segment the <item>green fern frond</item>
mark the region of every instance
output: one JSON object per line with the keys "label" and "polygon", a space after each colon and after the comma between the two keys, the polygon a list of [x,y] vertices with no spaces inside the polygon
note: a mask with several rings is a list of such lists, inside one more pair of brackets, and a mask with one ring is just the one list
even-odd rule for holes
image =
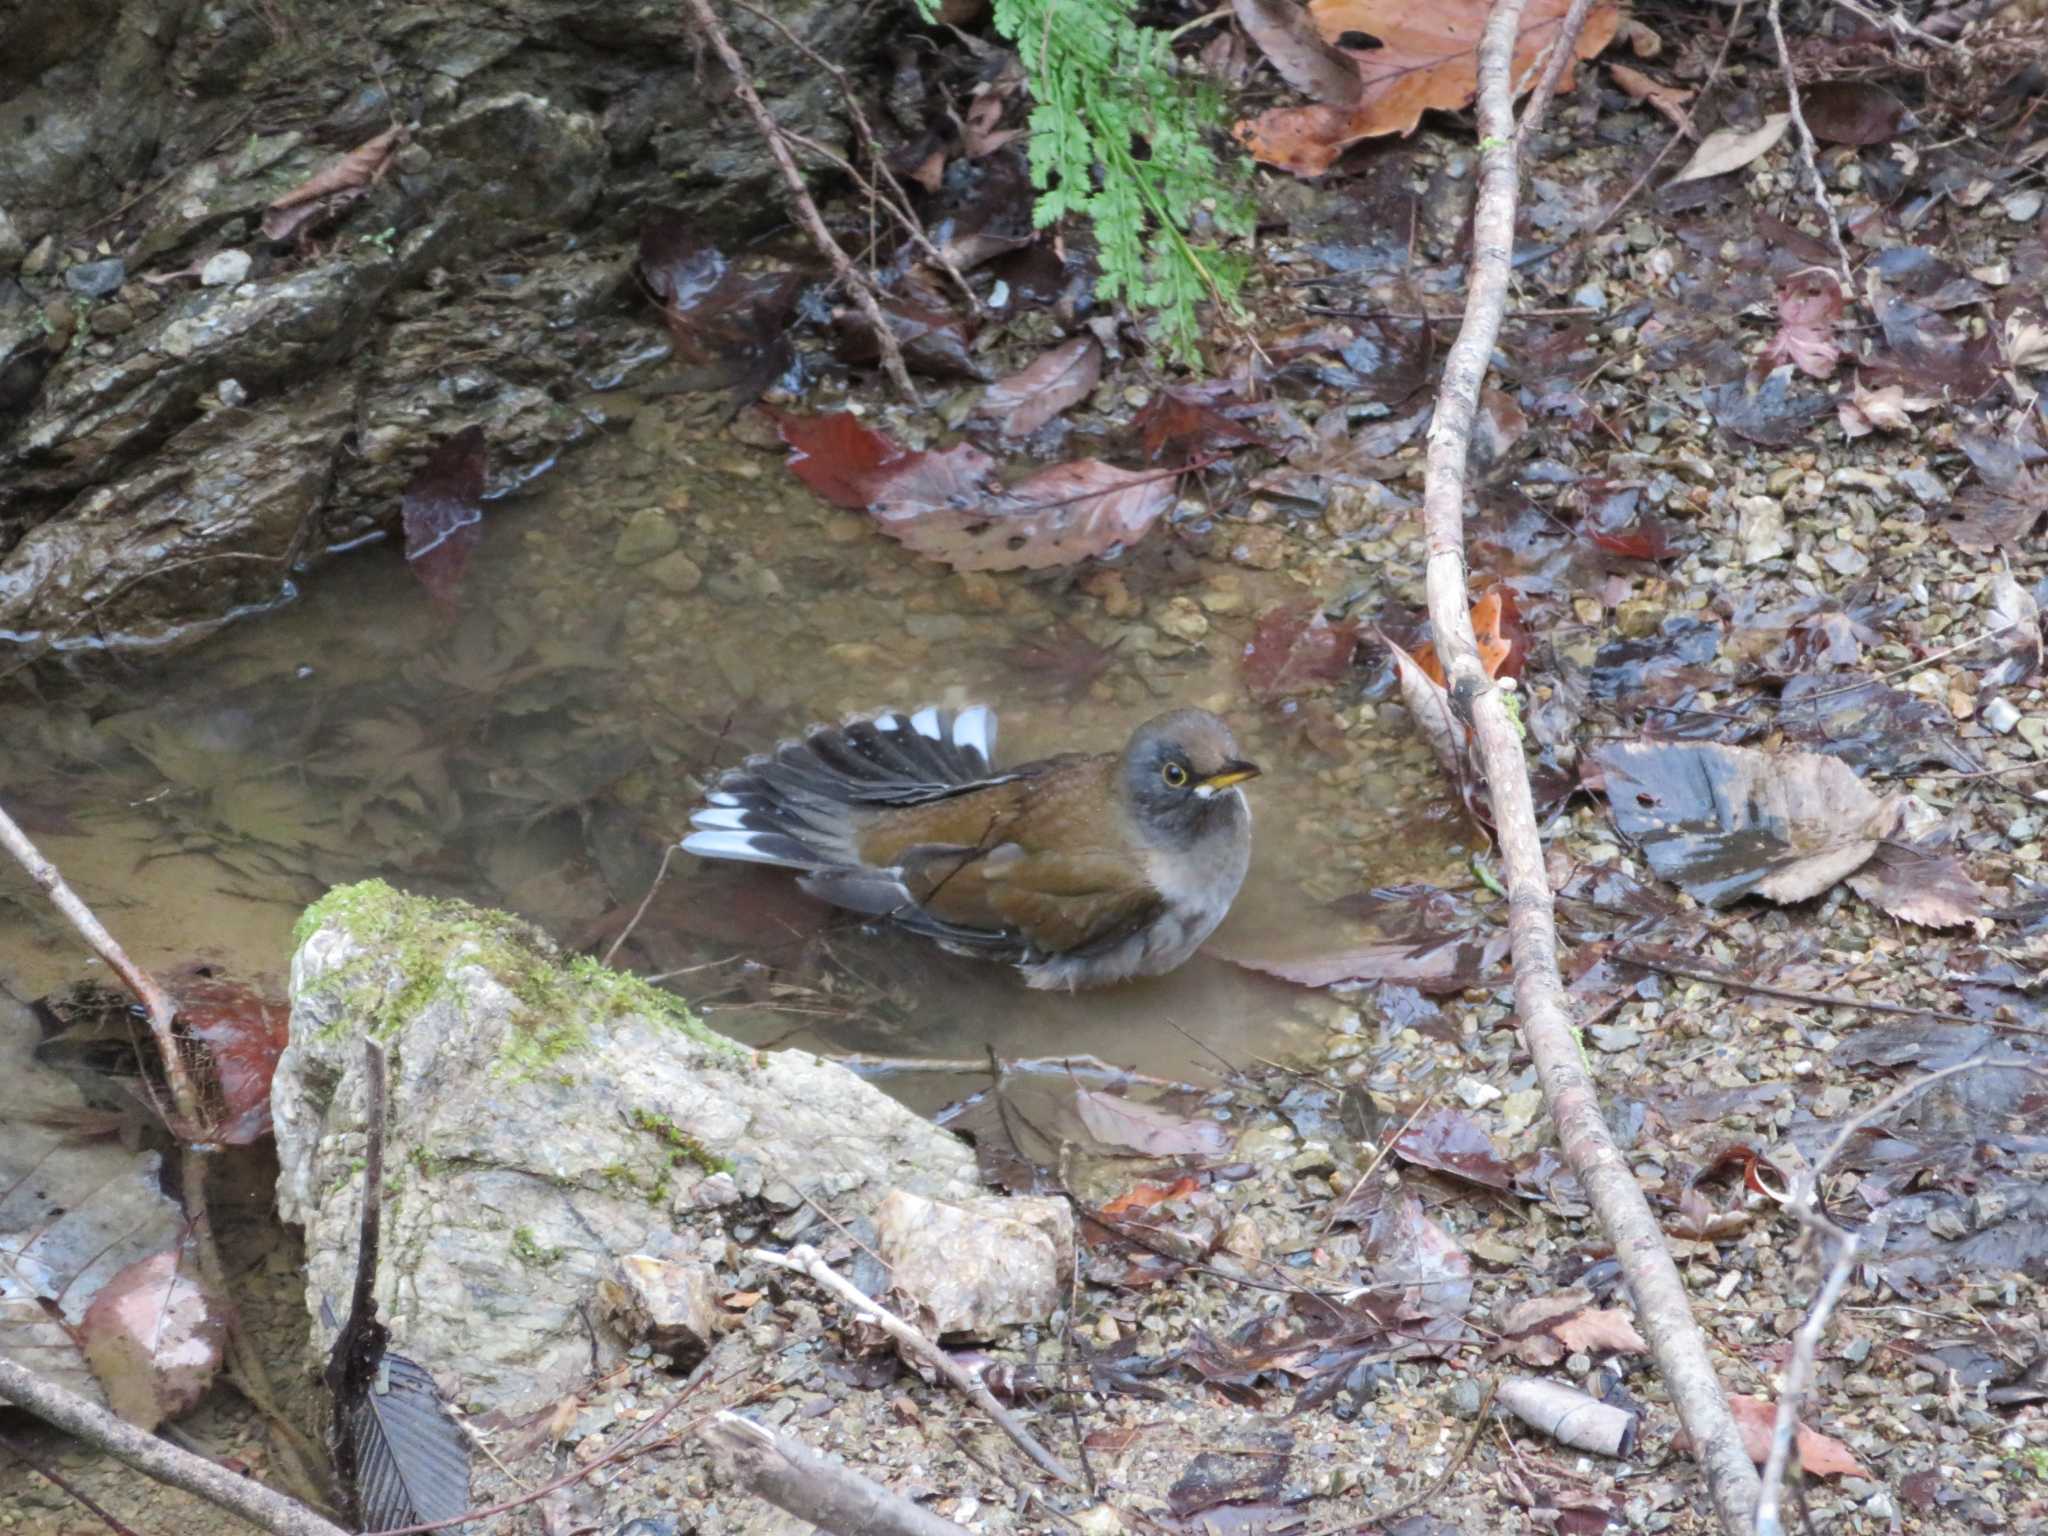
{"label": "green fern frond", "polygon": [[[1188,364],[1198,359],[1199,306],[1207,300],[1234,314],[1250,263],[1215,244],[1191,239],[1201,214],[1220,236],[1249,236],[1254,224],[1243,159],[1223,163],[1210,146],[1225,120],[1221,95],[1212,86],[1178,76],[1165,34],[1136,26],[1128,0],[994,0],[995,28],[1017,48],[1034,102],[1028,121],[1030,177],[1035,190],[1034,221],[1041,229],[1071,214],[1089,219],[1098,242],[1099,296],[1153,315],[1162,343],[1173,358]],[[927,20],[935,16],[936,0],[915,0]]]}

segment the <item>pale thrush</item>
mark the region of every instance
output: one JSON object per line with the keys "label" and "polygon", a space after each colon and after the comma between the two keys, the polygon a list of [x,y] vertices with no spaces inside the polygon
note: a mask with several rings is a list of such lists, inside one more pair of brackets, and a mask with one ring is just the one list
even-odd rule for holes
{"label": "pale thrush", "polygon": [[991,766],[997,719],[987,707],[877,714],[813,730],[720,776],[681,847],[703,857],[767,863],[800,870],[803,888],[835,905],[893,921],[961,953],[1013,963],[1037,989],[1090,987],[1171,971],[1186,961],[1224,918],[1243,881],[1249,860],[1250,816],[1240,785],[1258,774],[1221,720],[1202,709],[1179,709],[1142,724],[1119,753],[1064,754],[997,772]]}

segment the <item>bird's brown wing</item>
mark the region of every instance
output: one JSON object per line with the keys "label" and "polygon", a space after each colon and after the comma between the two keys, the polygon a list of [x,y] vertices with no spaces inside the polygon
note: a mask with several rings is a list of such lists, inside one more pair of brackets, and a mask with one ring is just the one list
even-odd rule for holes
{"label": "bird's brown wing", "polygon": [[879,812],[861,829],[860,856],[872,865],[900,868],[918,911],[898,915],[907,924],[968,941],[981,934],[996,946],[1013,941],[1041,953],[1065,954],[1113,945],[1153,919],[1164,903],[1144,877],[1142,858],[1117,808],[1112,786],[1113,758],[1069,757],[1031,766],[1025,776],[972,789],[928,804]]}

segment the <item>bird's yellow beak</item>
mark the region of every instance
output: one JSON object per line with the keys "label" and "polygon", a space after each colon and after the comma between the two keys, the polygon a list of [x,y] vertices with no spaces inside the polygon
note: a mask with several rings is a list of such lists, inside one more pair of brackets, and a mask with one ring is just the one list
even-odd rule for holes
{"label": "bird's yellow beak", "polygon": [[1259,766],[1248,761],[1239,760],[1226,763],[1223,768],[1216,773],[1198,781],[1198,787],[1214,792],[1225,790],[1257,777],[1263,772]]}

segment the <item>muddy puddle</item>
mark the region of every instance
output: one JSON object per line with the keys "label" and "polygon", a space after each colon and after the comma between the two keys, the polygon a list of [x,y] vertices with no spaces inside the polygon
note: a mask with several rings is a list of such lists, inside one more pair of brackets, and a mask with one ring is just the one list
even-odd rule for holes
{"label": "muddy puddle", "polygon": [[[1328,900],[1375,885],[1458,878],[1458,825],[1440,818],[1434,770],[1408,728],[1343,681],[1322,696],[1326,722],[1313,745],[1285,710],[1250,697],[1239,661],[1260,612],[1336,596],[1289,572],[1248,569],[1204,551],[1198,504],[1118,566],[997,577],[952,573],[881,538],[863,516],[820,505],[783,469],[780,454],[719,429],[686,399],[594,399],[609,424],[598,440],[520,496],[495,503],[454,606],[436,605],[391,544],[359,550],[316,569],[295,602],[227,629],[174,658],[87,656],[0,684],[0,774],[11,808],[143,962],[165,968],[201,959],[281,985],[293,921],[329,884],[367,876],[519,911],[563,942],[667,980],[726,1030],[754,1041],[915,1058],[1091,1052],[1154,1074],[1212,1080],[1221,1064],[1288,1055],[1327,1027],[1331,1001],[1205,954],[1173,977],[1077,997],[1029,993],[1007,973],[837,918],[797,894],[787,875],[675,857],[654,883],[705,777],[811,721],[879,707],[988,701],[1001,711],[1000,760],[1119,745],[1135,722],[1183,703],[1224,713],[1266,773],[1253,788],[1255,866],[1218,948],[1318,931]],[[76,944],[11,873],[0,981],[29,998],[89,972]],[[960,1081],[897,1071],[889,1088],[925,1108],[956,1095]],[[1353,590],[1374,586],[1371,564],[1354,558],[1341,575]]]}

